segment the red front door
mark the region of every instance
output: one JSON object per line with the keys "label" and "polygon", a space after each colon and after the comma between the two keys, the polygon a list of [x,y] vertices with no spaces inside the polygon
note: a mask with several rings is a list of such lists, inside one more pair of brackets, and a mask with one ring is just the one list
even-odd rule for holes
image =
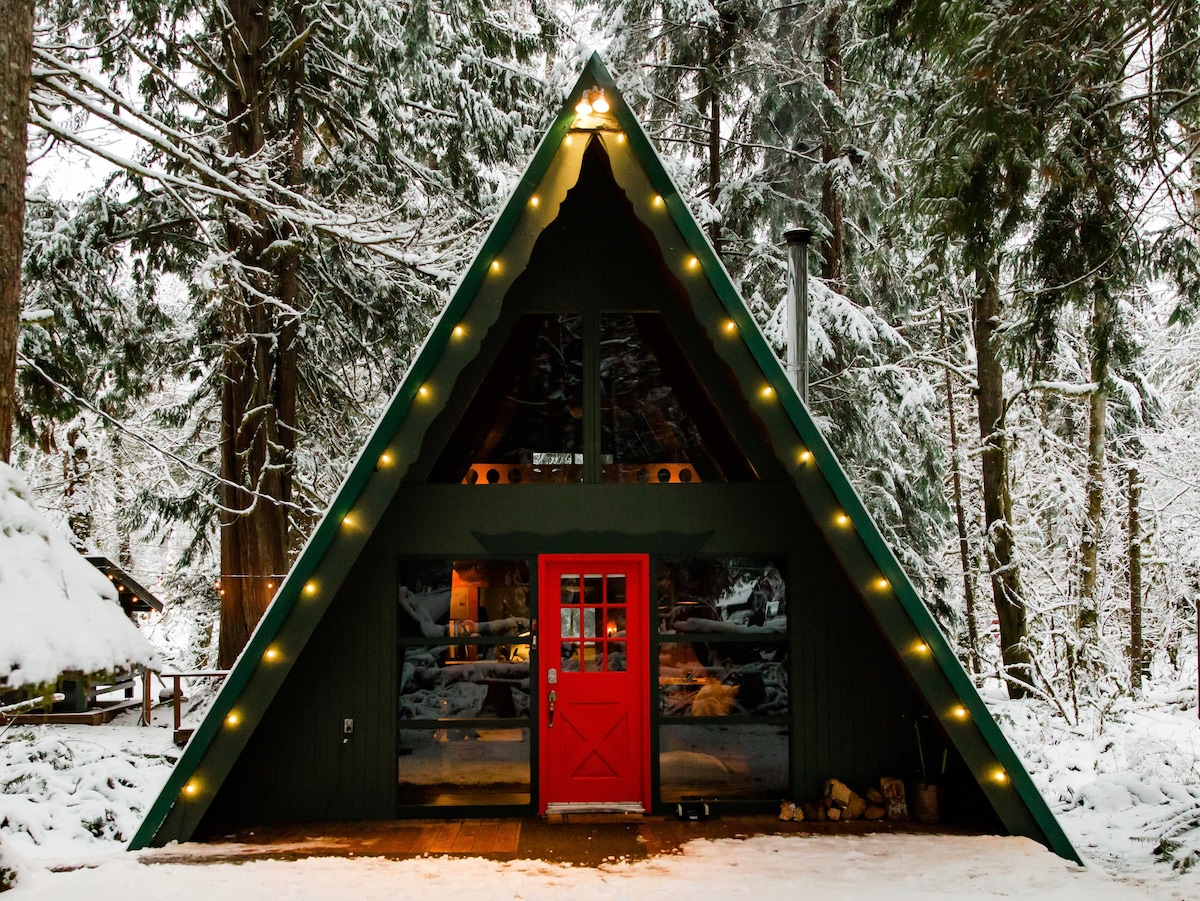
{"label": "red front door", "polygon": [[545,555],[539,559],[540,812],[586,808],[649,809],[647,644],[648,558],[643,555]]}

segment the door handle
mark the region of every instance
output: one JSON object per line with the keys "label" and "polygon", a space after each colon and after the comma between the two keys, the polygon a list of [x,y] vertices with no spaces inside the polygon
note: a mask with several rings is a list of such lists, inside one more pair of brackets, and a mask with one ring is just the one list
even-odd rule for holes
{"label": "door handle", "polygon": [[556,697],[556,691],[550,690],[548,697],[548,728],[553,728]]}

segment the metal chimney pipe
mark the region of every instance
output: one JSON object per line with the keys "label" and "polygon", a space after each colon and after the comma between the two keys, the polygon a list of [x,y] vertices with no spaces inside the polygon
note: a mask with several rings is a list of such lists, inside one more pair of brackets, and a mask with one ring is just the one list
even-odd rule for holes
{"label": "metal chimney pipe", "polygon": [[811,229],[796,228],[785,231],[784,236],[787,243],[788,259],[787,320],[787,368],[802,401],[808,405],[808,330],[807,326],[809,306],[807,285],[808,279],[807,254],[812,235]]}

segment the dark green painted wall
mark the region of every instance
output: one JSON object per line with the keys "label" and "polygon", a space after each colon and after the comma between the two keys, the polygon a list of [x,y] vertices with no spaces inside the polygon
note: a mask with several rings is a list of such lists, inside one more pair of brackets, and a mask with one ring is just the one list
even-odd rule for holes
{"label": "dark green painted wall", "polygon": [[[827,550],[793,488],[777,484],[742,485],[488,486],[405,485],[374,533],[208,812],[200,833],[215,836],[231,826],[258,822],[391,818],[395,813],[396,727],[395,596],[399,562],[403,556],[534,556],[539,552],[777,553],[789,556],[791,617],[793,790],[797,799],[815,798],[830,775],[863,787],[886,775],[911,776],[918,770],[913,716],[924,712],[903,672],[848,581]],[[926,722],[927,756],[941,763],[941,743]],[[964,780],[952,790],[959,797],[979,793],[972,780]],[[355,733],[344,742],[342,720],[354,717]],[[963,771],[956,754],[950,769]]]}

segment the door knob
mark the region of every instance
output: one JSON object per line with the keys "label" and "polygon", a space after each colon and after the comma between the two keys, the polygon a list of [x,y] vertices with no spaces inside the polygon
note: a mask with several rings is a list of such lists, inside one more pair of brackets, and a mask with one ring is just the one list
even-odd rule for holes
{"label": "door knob", "polygon": [[549,691],[548,700],[548,728],[553,728],[556,697],[556,691]]}

